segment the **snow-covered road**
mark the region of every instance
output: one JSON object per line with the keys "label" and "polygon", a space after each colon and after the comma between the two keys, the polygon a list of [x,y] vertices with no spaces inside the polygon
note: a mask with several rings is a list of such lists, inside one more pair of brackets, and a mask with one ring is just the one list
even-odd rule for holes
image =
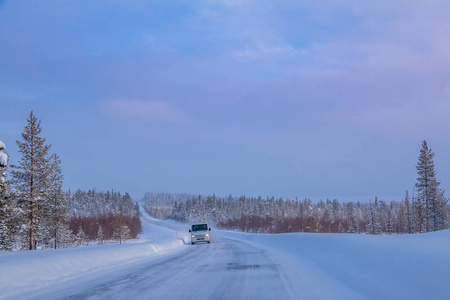
{"label": "snow-covered road", "polygon": [[212,243],[191,245],[177,240],[176,236],[187,242],[189,237],[187,225],[168,221],[158,221],[143,214],[144,232],[138,240],[122,245],[91,246],[70,249],[0,253],[0,299],[347,299],[448,299],[450,288],[447,281],[450,276],[450,231],[413,235],[374,236],[351,234],[321,234],[299,233],[267,235],[220,231],[214,228],[211,232]]}
{"label": "snow-covered road", "polygon": [[279,267],[269,258],[265,252],[246,243],[223,238],[220,243],[202,244],[187,247],[186,251],[157,260],[153,260],[131,268],[126,268],[111,275],[103,275],[102,279],[92,284],[82,283],[80,291],[76,287],[66,287],[61,291],[52,291],[37,295],[41,299],[274,299],[275,295],[279,299],[295,299],[289,293],[289,289],[286,284],[285,275]]}
{"label": "snow-covered road", "polygon": [[[9,253],[11,260],[5,264],[18,278],[26,276],[27,272],[22,268],[28,264],[34,271],[35,280],[28,279],[21,283],[9,279],[12,284],[5,290],[10,293],[4,299],[271,299],[275,296],[284,299],[296,299],[290,290],[287,278],[280,266],[273,262],[268,253],[262,249],[251,245],[242,240],[226,237],[226,233],[214,230],[211,233],[212,239],[210,244],[202,243],[194,245],[189,244],[188,226],[174,222],[160,221],[151,218],[144,213],[143,217],[144,233],[138,242],[122,245],[93,246],[70,249]],[[52,267],[46,267],[45,261],[54,263]],[[42,269],[40,278],[37,269]],[[180,236],[177,243],[176,235]],[[147,251],[148,255],[141,253]]]}

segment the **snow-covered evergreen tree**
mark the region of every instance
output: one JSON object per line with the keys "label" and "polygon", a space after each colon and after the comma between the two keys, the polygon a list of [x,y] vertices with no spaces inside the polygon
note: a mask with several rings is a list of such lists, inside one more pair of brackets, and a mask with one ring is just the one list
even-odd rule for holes
{"label": "snow-covered evergreen tree", "polygon": [[119,225],[115,227],[113,234],[113,239],[119,241],[119,245],[120,244],[125,241],[130,239],[130,231],[129,227],[125,224],[121,225]]}
{"label": "snow-covered evergreen tree", "polygon": [[413,226],[413,216],[410,199],[408,191],[406,189],[406,192],[404,200],[404,223],[403,221],[404,228],[399,232],[411,233],[409,234],[414,233]]}
{"label": "snow-covered evergreen tree", "polygon": [[388,220],[387,218],[385,232],[390,235],[391,235],[393,231],[392,227],[391,216],[390,210],[388,214]]}
{"label": "snow-covered evergreen tree", "polygon": [[82,226],[79,226],[78,231],[76,237],[76,242],[78,246],[81,246],[85,244],[86,240],[86,235],[84,231],[83,230]]}
{"label": "snow-covered evergreen tree", "polygon": [[13,250],[13,246],[15,238],[15,234],[17,233],[18,229],[17,215],[17,211],[14,206],[11,195],[5,186],[1,186],[5,184],[0,183],[0,250],[5,250],[9,251]]}
{"label": "snow-covered evergreen tree", "polygon": [[416,168],[419,176],[416,185],[418,195],[417,196],[417,201],[424,206],[424,213],[419,215],[419,223],[425,225],[425,230],[421,230],[426,232],[440,230],[444,228],[444,224],[447,218],[446,213],[446,206],[447,202],[445,198],[444,193],[439,187],[440,183],[436,179],[436,174],[434,168],[435,168],[433,159],[435,154],[432,151],[428,146],[425,140],[422,143],[422,149],[421,149]]}
{"label": "snow-covered evergreen tree", "polygon": [[369,234],[374,234],[372,235],[380,234],[382,233],[381,228],[381,226],[378,220],[377,208],[378,204],[378,199],[376,196],[375,200],[375,204],[374,202],[373,206],[371,202],[369,202],[370,217],[370,221],[366,226],[366,232]]}
{"label": "snow-covered evergreen tree", "polygon": [[40,136],[42,129],[40,125],[41,122],[36,118],[32,111],[28,119],[28,123],[22,134],[23,141],[16,142],[22,155],[18,165],[12,165],[12,179],[18,199],[18,203],[24,212],[22,222],[23,224],[22,229],[24,234],[23,238],[27,242],[29,250],[36,250],[36,236],[43,236],[42,230],[46,211],[46,201],[48,197],[48,189],[49,183],[48,179],[49,165],[48,152],[51,146],[45,144],[45,138]]}
{"label": "snow-covered evergreen tree", "polygon": [[448,210],[447,206],[448,200],[445,196],[444,191],[443,189],[438,189],[437,196],[435,200],[432,204],[431,215],[431,219],[433,227],[433,230],[440,230],[447,229],[448,227]]}
{"label": "snow-covered evergreen tree", "polygon": [[425,206],[421,198],[417,197],[413,194],[412,203],[412,224],[413,232],[416,233],[422,233],[426,232],[426,219],[425,217],[426,213]]}
{"label": "snow-covered evergreen tree", "polygon": [[49,189],[47,203],[45,230],[45,238],[52,248],[56,249],[61,247],[69,238],[70,233],[67,221],[69,209],[68,201],[65,194],[62,189],[63,177],[60,166],[61,162],[58,155],[53,154],[50,159]]}
{"label": "snow-covered evergreen tree", "polygon": [[103,230],[101,226],[100,225],[98,231],[97,235],[97,239],[96,240],[98,245],[100,245],[104,244],[104,235]]}
{"label": "snow-covered evergreen tree", "polygon": [[18,222],[17,218],[18,212],[13,200],[13,196],[10,190],[9,186],[6,181],[6,171],[8,164],[8,155],[4,151],[6,147],[4,143],[0,141],[0,250],[5,250],[9,251],[13,249],[14,237],[17,232],[18,228]]}
{"label": "snow-covered evergreen tree", "polygon": [[119,209],[119,217],[115,223],[114,225],[113,238],[115,240],[119,241],[119,244],[131,238],[130,234],[130,230],[126,223],[126,220],[124,212],[125,204],[131,200],[131,197],[126,193],[123,198],[123,200],[120,204]]}

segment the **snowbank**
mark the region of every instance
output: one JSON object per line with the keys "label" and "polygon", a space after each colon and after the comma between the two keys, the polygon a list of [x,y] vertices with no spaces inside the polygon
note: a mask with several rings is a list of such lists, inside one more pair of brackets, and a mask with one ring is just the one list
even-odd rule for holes
{"label": "snowbank", "polygon": [[[50,286],[95,273],[114,269],[134,262],[147,261],[153,259],[185,249],[184,244],[177,241],[173,230],[149,224],[144,220],[143,225],[144,231],[139,240],[126,242],[125,244],[95,245],[66,249],[10,252],[0,252],[0,298],[11,298],[20,293]],[[148,215],[146,220],[152,219]]]}
{"label": "snowbank", "polygon": [[299,233],[272,235],[260,235],[230,232],[222,232],[224,237],[246,241],[256,246],[265,249],[271,256],[284,270],[299,295],[306,295],[306,299],[448,299],[450,288],[447,281],[450,276],[450,257],[447,252],[450,247],[450,230],[432,233],[412,235],[375,236],[355,234],[321,234]]}

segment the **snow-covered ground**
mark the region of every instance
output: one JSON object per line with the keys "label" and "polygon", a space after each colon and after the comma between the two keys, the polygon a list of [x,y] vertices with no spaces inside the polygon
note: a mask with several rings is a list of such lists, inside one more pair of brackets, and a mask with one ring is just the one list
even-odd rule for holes
{"label": "snow-covered ground", "polygon": [[426,234],[410,235],[375,236],[351,234],[319,234],[301,233],[270,235],[260,235],[237,233],[226,233],[222,235],[233,239],[244,240],[252,245],[270,253],[270,258],[282,267],[296,295],[303,299],[450,299],[450,287],[448,283],[450,276],[450,230]]}
{"label": "snow-covered ground", "polygon": [[[448,299],[450,294],[448,279],[450,275],[450,231],[416,235],[371,236],[367,235],[297,233],[273,235],[261,235],[211,230],[212,243],[192,246],[182,241],[188,242],[188,226],[175,222],[159,221],[143,215],[144,233],[138,241],[121,245],[91,246],[72,249],[0,253],[0,298],[9,299],[209,299]],[[182,240],[175,240],[177,234]]]}
{"label": "snow-covered ground", "polygon": [[[39,293],[55,289],[78,280],[82,285],[86,278],[93,279],[100,278],[106,274],[117,274],[118,270],[130,265],[138,265],[145,261],[154,260],[170,255],[174,255],[183,250],[184,242],[176,240],[176,231],[155,225],[159,223],[144,213],[142,219],[143,231],[138,240],[130,241],[123,244],[93,245],[65,249],[9,252],[0,252],[0,299],[34,298],[39,299]],[[154,224],[149,221],[154,220]]]}

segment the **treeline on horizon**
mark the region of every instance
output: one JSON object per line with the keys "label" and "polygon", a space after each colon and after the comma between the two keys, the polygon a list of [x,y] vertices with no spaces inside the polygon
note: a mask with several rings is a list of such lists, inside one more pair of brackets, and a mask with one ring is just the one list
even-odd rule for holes
{"label": "treeline on horizon", "polygon": [[57,249],[82,245],[94,241],[100,244],[113,240],[121,242],[131,238],[135,238],[141,229],[139,206],[132,199],[128,193],[88,191],[64,192],[62,188],[63,182],[63,177],[61,169],[61,161],[57,154],[50,154],[51,145],[46,144],[46,139],[40,136],[42,130],[40,120],[31,112],[21,140],[17,140],[20,156],[18,165],[8,165],[9,155],[5,152],[6,146],[0,140],[0,250],[31,250],[51,248]]}
{"label": "treeline on horizon", "polygon": [[184,222],[207,220],[224,229],[256,233],[318,232],[325,233],[366,233],[370,234],[415,233],[422,233],[446,229],[450,228],[450,207],[443,191],[439,186],[434,169],[434,153],[428,147],[427,142],[423,141],[416,167],[418,176],[415,186],[415,194],[411,198],[407,190],[402,201],[395,201],[387,202],[376,198],[368,203],[354,202],[341,202],[336,199],[325,201],[321,200],[314,204],[310,199],[298,200],[275,198],[234,197],[230,196],[224,197],[163,193],[158,194],[148,193],[144,196],[145,208],[154,217],[162,219],[172,219]]}
{"label": "treeline on horizon", "polygon": [[[158,197],[168,194],[146,194],[144,198],[146,211],[156,218],[163,219],[172,219],[182,222],[192,222],[206,220],[215,224],[222,229],[258,233],[318,232],[323,233],[366,233],[370,234],[395,233],[420,233],[427,232],[427,227],[424,222],[420,222],[420,215],[421,207],[417,200],[411,200],[407,191],[404,200],[387,202],[376,198],[368,203],[354,202],[341,202],[336,199],[313,203],[310,199],[296,200],[277,198],[234,197],[198,196],[193,196],[189,199],[173,200],[163,204]],[[430,217],[428,231],[440,230],[449,228],[450,223],[448,218],[450,207],[446,204],[442,212],[442,220],[433,227],[434,223]],[[172,194],[172,199],[176,199],[179,194]]]}
{"label": "treeline on horizon", "polygon": [[402,201],[396,201],[386,202],[377,198],[369,203],[354,202],[340,202],[336,199],[313,203],[310,199],[299,200],[267,198],[266,199],[242,196],[237,198],[230,195],[226,198],[213,196],[192,196],[184,194],[159,194],[147,193],[144,198],[145,202],[145,209],[156,218],[168,218],[184,222],[207,220],[215,223],[221,228],[248,232],[261,233],[309,232],[388,234],[397,233],[421,233],[446,229],[450,228],[450,207],[443,191],[439,186],[434,169],[434,152],[428,148],[427,142],[423,141],[416,167],[418,176],[415,186],[415,195],[411,198],[407,190]]}

